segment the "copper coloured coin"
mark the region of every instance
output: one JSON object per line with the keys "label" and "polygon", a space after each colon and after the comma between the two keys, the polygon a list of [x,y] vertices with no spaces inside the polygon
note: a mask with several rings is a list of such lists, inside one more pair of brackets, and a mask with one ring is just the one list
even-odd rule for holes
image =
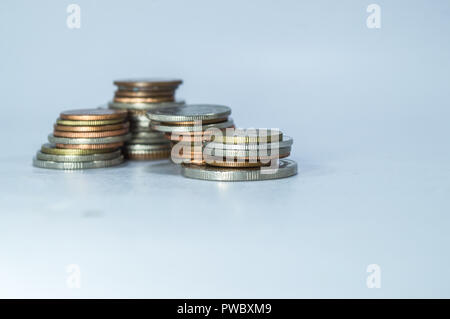
{"label": "copper coloured coin", "polygon": [[147,90],[140,90],[136,91],[132,90],[117,90],[115,93],[115,97],[129,97],[133,98],[146,97],[173,97],[175,93],[174,90],[155,91]]}
{"label": "copper coloured coin", "polygon": [[174,101],[174,96],[164,97],[116,97],[118,96],[114,97],[114,102],[119,103],[159,103],[170,102]]}
{"label": "copper coloured coin", "polygon": [[178,79],[162,78],[136,78],[134,79],[129,79],[117,80],[113,82],[116,86],[123,87],[134,87],[138,88],[155,87],[165,87],[163,88],[171,87],[175,88],[182,84],[182,80]]}
{"label": "copper coloured coin", "polygon": [[77,132],[90,132],[111,131],[130,128],[129,127],[129,122],[125,122],[123,123],[115,124],[111,125],[107,125],[87,126],[77,126],[61,125],[55,124],[54,126],[54,130],[56,131]]}
{"label": "copper coloured coin", "polygon": [[56,144],[54,145],[58,148],[71,149],[82,149],[86,150],[105,149],[113,149],[121,147],[124,145],[124,142],[117,142],[119,143],[99,144]]}
{"label": "copper coloured coin", "polygon": [[128,133],[128,128],[124,128],[124,129],[110,131],[94,132],[76,132],[58,131],[54,131],[53,135],[57,137],[78,138],[96,138],[111,137],[115,136],[124,135]]}
{"label": "copper coloured coin", "polygon": [[102,109],[98,108],[99,109],[89,109],[71,110],[65,111],[60,114],[60,119],[71,120],[89,121],[98,120],[124,119],[127,115],[127,110]]}

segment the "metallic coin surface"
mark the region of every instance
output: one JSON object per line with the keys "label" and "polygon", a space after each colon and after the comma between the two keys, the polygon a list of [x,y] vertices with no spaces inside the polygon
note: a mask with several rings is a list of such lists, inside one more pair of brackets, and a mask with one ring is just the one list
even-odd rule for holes
{"label": "metallic coin surface", "polygon": [[228,121],[224,122],[203,125],[199,128],[198,126],[190,126],[168,125],[164,125],[160,123],[155,121],[151,121],[150,126],[153,130],[166,133],[184,133],[199,132],[214,128],[220,129],[233,127],[234,125],[233,119],[229,118]]}
{"label": "metallic coin surface", "polygon": [[181,79],[159,78],[137,78],[135,79],[127,79],[117,80],[113,82],[116,86],[123,87],[176,87],[183,83]]}
{"label": "metallic coin surface", "polygon": [[131,152],[149,152],[157,150],[165,150],[169,149],[170,150],[171,148],[169,144],[128,144],[124,147],[126,151]]}
{"label": "metallic coin surface", "polygon": [[52,134],[48,135],[48,139],[50,143],[59,144],[106,144],[123,142],[127,140],[131,137],[131,134],[122,135],[109,137],[97,138],[75,138],[57,137]]}
{"label": "metallic coin surface", "polygon": [[114,102],[119,103],[157,103],[170,102],[174,101],[174,97],[173,96],[165,97],[119,97],[115,96],[113,100]]}
{"label": "metallic coin surface", "polygon": [[124,145],[124,142],[116,142],[118,143],[98,144],[61,144],[57,143],[55,144],[57,148],[71,149],[88,150],[96,150],[109,149],[113,149],[121,147]]}
{"label": "metallic coin surface", "polygon": [[266,158],[271,157],[274,155],[280,158],[286,157],[291,151],[291,146],[281,148],[277,147],[273,149],[268,148],[266,149],[238,150],[228,149],[216,149],[206,148],[202,151],[205,157],[209,156],[213,158],[216,157],[222,157],[239,159],[244,158],[244,159],[255,158]]}
{"label": "metallic coin surface", "polygon": [[275,155],[262,156],[252,157],[222,157],[204,156],[203,160],[204,159],[208,165],[222,167],[251,167],[266,166],[270,164],[270,161],[285,158],[289,156],[291,152],[284,152],[283,154]]}
{"label": "metallic coin surface", "polygon": [[150,119],[155,121],[162,122],[181,122],[188,121],[190,122],[198,120],[207,120],[224,118],[228,117],[231,113],[231,109],[227,106],[220,105],[198,104],[191,104],[182,106],[162,108],[154,110],[150,110],[147,114]]}
{"label": "metallic coin surface", "polygon": [[117,150],[112,152],[106,153],[101,153],[89,155],[56,155],[43,153],[38,151],[36,157],[39,160],[58,162],[89,162],[103,160],[108,160],[113,159],[118,157],[122,154],[121,150]]}
{"label": "metallic coin surface", "polygon": [[183,105],[186,103],[182,100],[176,100],[172,102],[158,103],[121,103],[111,102],[107,105],[110,109],[134,111],[145,111],[162,108],[163,107],[170,107]]}
{"label": "metallic coin surface", "polygon": [[190,121],[170,122],[158,122],[163,125],[182,126],[189,126],[210,124],[224,122],[228,120],[228,118],[226,117],[224,118],[212,119],[206,120]]}
{"label": "metallic coin surface", "polygon": [[251,130],[237,129],[232,130],[228,130],[225,132],[226,134],[214,136],[213,141],[218,143],[233,144],[242,144],[267,143],[275,141],[283,141],[283,136],[282,132],[278,130],[266,129],[255,129]]}
{"label": "metallic coin surface", "polygon": [[54,131],[53,134],[56,137],[77,138],[100,138],[117,136],[121,136],[128,133],[128,128],[117,130],[112,131],[92,132],[76,132],[58,131]]}
{"label": "metallic coin surface", "polygon": [[56,122],[57,125],[72,126],[103,126],[121,123],[123,123],[124,119],[120,118],[121,119],[103,120],[86,121],[70,120],[65,120],[58,118]]}
{"label": "metallic coin surface", "polygon": [[41,152],[46,154],[61,155],[90,155],[102,153],[108,153],[113,152],[118,149],[114,148],[109,148],[93,150],[91,149],[75,149],[57,148],[56,145],[47,143],[41,146]]}
{"label": "metallic coin surface", "polygon": [[57,131],[78,132],[92,132],[111,131],[130,128],[128,127],[130,126],[129,122],[124,122],[116,124],[108,125],[84,126],[62,125],[55,124],[54,126],[54,130]]}
{"label": "metallic coin surface", "polygon": [[84,109],[63,111],[60,115],[60,119],[70,120],[91,121],[106,120],[119,119],[123,119],[127,116],[127,112],[122,110],[115,110],[98,108],[96,109]]}
{"label": "metallic coin surface", "polygon": [[231,144],[231,143],[225,144],[227,143],[221,143],[214,141],[205,143],[205,149],[215,150],[219,149],[220,150],[250,150],[267,149],[269,150],[273,148],[281,148],[288,147],[292,146],[293,142],[292,138],[288,136],[283,136],[283,140],[278,142],[270,143],[258,143],[254,142],[250,143]]}
{"label": "metallic coin surface", "polygon": [[276,179],[289,177],[297,174],[297,162],[290,160],[284,159],[279,161],[277,169],[265,168],[262,170],[259,168],[249,168],[245,169],[233,168],[220,168],[208,166],[201,166],[185,164],[182,164],[181,172],[183,176],[190,178],[197,179],[215,181],[252,181]]}
{"label": "metallic coin surface", "polygon": [[117,90],[114,95],[116,97],[127,97],[132,98],[153,97],[173,97],[176,91],[172,90],[157,91],[155,90],[136,90],[138,91],[130,90]]}
{"label": "metallic coin surface", "polygon": [[124,159],[122,155],[118,157],[110,160],[103,160],[87,162],[56,162],[52,161],[40,160],[36,158],[33,159],[33,165],[40,168],[58,169],[65,170],[87,169],[96,168],[103,168],[118,165],[123,163]]}

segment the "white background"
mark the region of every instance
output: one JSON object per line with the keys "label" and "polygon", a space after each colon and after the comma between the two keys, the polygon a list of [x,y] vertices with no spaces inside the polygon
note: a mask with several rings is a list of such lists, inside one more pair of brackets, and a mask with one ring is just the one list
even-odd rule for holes
{"label": "white background", "polygon": [[[450,5],[448,1],[377,1],[381,8],[381,29],[367,29],[366,22],[368,1],[167,1],[77,1],[81,8],[81,29],[67,29],[66,22],[68,1],[0,1],[0,86],[2,151],[0,155],[0,297],[167,297],[171,298],[246,297],[290,298],[307,297],[450,297],[449,220],[450,199],[449,102]],[[240,183],[218,183],[185,179],[179,175],[178,168],[164,161],[149,163],[133,163],[117,168],[70,172],[32,168],[31,159],[45,140],[61,110],[105,105],[114,95],[113,79],[140,76],[179,77],[185,80],[177,95],[190,103],[217,103],[232,106],[234,119],[239,127],[276,127],[295,139],[292,158],[298,162],[300,171],[297,177],[275,181]],[[367,289],[367,265],[378,264],[381,268],[381,289]],[[81,289],[68,289],[66,268],[71,263],[81,268]]]}

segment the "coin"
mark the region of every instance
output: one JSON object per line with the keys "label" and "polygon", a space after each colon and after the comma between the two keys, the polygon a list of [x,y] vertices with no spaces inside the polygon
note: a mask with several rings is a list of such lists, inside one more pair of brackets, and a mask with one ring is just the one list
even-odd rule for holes
{"label": "coin", "polygon": [[170,107],[184,105],[185,102],[182,100],[176,100],[172,102],[156,103],[123,103],[111,102],[107,105],[112,109],[134,111],[145,110],[149,110],[161,108],[166,107]]}
{"label": "coin", "polygon": [[292,146],[293,142],[292,138],[288,136],[283,136],[283,140],[276,143],[248,143],[232,144],[228,144],[220,143],[215,141],[209,142],[205,145],[205,149],[209,149],[213,150],[217,149],[224,150],[251,150],[266,149],[281,148],[288,147]]}
{"label": "coin", "polygon": [[231,128],[234,124],[233,120],[229,117],[228,121],[224,122],[209,124],[200,126],[184,126],[172,125],[174,126],[164,125],[155,121],[151,121],[150,125],[152,129],[160,132],[169,133],[182,133],[199,132],[214,128],[220,129],[225,128]]}
{"label": "coin", "polygon": [[118,157],[110,160],[103,160],[87,162],[56,162],[52,161],[40,160],[36,158],[33,159],[33,165],[40,168],[58,169],[65,170],[87,169],[96,168],[103,168],[118,165],[122,163],[124,159],[122,155]]}
{"label": "coin", "polygon": [[170,122],[158,122],[163,125],[182,126],[192,126],[200,124],[201,125],[217,123],[224,122],[228,120],[228,118],[226,117],[224,118],[213,119],[207,120],[190,121]]}
{"label": "coin", "polygon": [[206,166],[200,166],[189,164],[182,164],[181,172],[183,176],[190,178],[197,179],[215,181],[251,181],[277,179],[289,177],[297,174],[297,163],[291,160],[284,159],[279,161],[277,169],[264,168],[264,171],[259,168],[248,168],[244,169],[234,168],[221,168]]}
{"label": "coin", "polygon": [[127,159],[132,160],[152,160],[165,159],[170,157],[170,149],[166,149],[168,150],[157,150],[149,152],[126,152],[125,154]]}
{"label": "coin", "polygon": [[107,125],[85,126],[79,126],[65,125],[61,125],[55,124],[54,126],[54,130],[57,131],[78,132],[90,132],[111,131],[130,128],[129,127],[129,122],[122,122],[124,123],[120,123],[111,125]]}
{"label": "coin", "polygon": [[118,96],[114,97],[113,101],[117,103],[133,103],[131,104],[138,103],[157,103],[170,102],[174,101],[174,97],[173,96],[165,97],[116,97]]}
{"label": "coin", "polygon": [[116,150],[116,148],[109,148],[93,150],[85,149],[72,149],[58,148],[53,144],[45,143],[47,144],[42,145],[41,150],[41,152],[46,154],[61,155],[91,155],[101,153],[107,153],[112,152]]}
{"label": "coin", "polygon": [[118,110],[104,109],[99,108],[97,109],[89,109],[71,110],[65,111],[60,114],[60,118],[64,120],[87,121],[111,120],[118,119],[123,119],[127,116],[127,112],[122,110]]}
{"label": "coin", "polygon": [[121,136],[127,133],[128,133],[128,128],[124,129],[116,130],[112,131],[94,132],[76,132],[58,131],[54,131],[53,135],[56,137],[77,138],[100,138],[117,136]]}
{"label": "coin", "polygon": [[125,146],[125,150],[129,152],[149,152],[157,150],[164,150],[168,149],[170,150],[171,148],[169,144],[128,144]]}
{"label": "coin", "polygon": [[277,141],[281,141],[283,138],[282,132],[277,130],[267,129],[246,129],[248,130],[240,129],[230,129],[226,131],[226,134],[214,136],[213,141],[218,143],[233,144],[244,144],[267,143]]}
{"label": "coin", "polygon": [[50,143],[59,144],[107,144],[114,143],[123,142],[129,139],[132,136],[129,134],[109,137],[97,138],[72,138],[60,137],[56,137],[52,134],[48,135],[48,139]]}
{"label": "coin", "polygon": [[157,91],[149,90],[140,90],[136,91],[132,90],[117,90],[115,93],[115,97],[128,97],[132,98],[143,97],[173,97],[176,91],[172,90]]}
{"label": "coin", "polygon": [[81,121],[75,120],[76,121],[69,120],[65,120],[58,118],[56,122],[57,125],[72,126],[104,126],[114,124],[123,123],[124,119],[104,120],[85,121]]}
{"label": "coin", "polygon": [[177,106],[172,107],[162,108],[154,110],[150,110],[146,115],[152,120],[160,122],[182,122],[187,121],[192,122],[198,120],[204,120],[219,119],[228,117],[231,113],[231,109],[227,106],[220,105],[198,104],[193,104],[189,105]]}
{"label": "coin", "polygon": [[244,150],[222,149],[216,149],[206,148],[202,151],[206,158],[208,156],[213,158],[216,157],[226,157],[227,159],[232,158],[240,159],[241,158],[247,159],[252,158],[266,158],[270,157],[274,155],[280,158],[285,157],[291,152],[291,147],[290,146],[286,147],[280,148],[279,147],[263,149],[264,148],[249,150]]}
{"label": "coin", "polygon": [[182,80],[178,79],[160,78],[137,78],[135,79],[129,79],[117,80],[113,82],[116,86],[123,87],[140,87],[138,88],[145,87],[178,87],[181,83],[182,85]]}
{"label": "coin", "polygon": [[121,150],[117,150],[112,152],[106,153],[101,153],[89,155],[56,155],[43,153],[38,151],[36,157],[39,160],[58,162],[89,162],[103,160],[108,160],[116,158],[122,154]]}
{"label": "coin", "polygon": [[57,143],[54,145],[58,148],[68,149],[89,150],[113,149],[121,147],[124,145],[124,142],[116,142],[118,143],[98,144],[63,144]]}

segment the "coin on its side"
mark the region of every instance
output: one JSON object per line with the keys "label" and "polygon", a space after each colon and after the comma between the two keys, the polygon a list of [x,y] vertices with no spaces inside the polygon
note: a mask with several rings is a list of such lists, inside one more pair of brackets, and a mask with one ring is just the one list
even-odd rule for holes
{"label": "coin on its side", "polygon": [[48,139],[50,143],[59,144],[67,144],[65,145],[72,144],[106,144],[123,142],[127,140],[131,137],[131,134],[127,133],[129,134],[116,136],[99,138],[75,138],[57,137],[53,135],[55,134],[49,134]]}
{"label": "coin on its side", "polygon": [[66,170],[88,169],[95,168],[102,168],[114,166],[121,164],[124,160],[124,158],[121,154],[119,157],[109,160],[103,160],[87,162],[56,162],[52,161],[40,160],[36,158],[33,159],[33,164],[35,167],[44,168]]}
{"label": "coin on its side", "polygon": [[77,132],[93,132],[112,131],[129,128],[130,125],[129,122],[123,122],[118,124],[106,125],[84,126],[65,125],[61,125],[55,124],[54,126],[54,130],[56,131]]}
{"label": "coin on its side", "polygon": [[160,122],[192,122],[198,120],[207,120],[227,118],[231,114],[231,110],[228,106],[207,104],[190,104],[192,105],[187,105],[163,108],[158,109],[154,110],[150,110],[146,115],[152,120]]}
{"label": "coin on its side", "polygon": [[277,169],[267,168],[221,168],[206,166],[202,166],[183,164],[181,169],[182,175],[189,178],[214,181],[253,181],[286,178],[297,174],[297,163],[292,160],[283,159],[279,161]]}
{"label": "coin on its side", "polygon": [[38,151],[36,157],[38,160],[58,162],[89,162],[103,160],[108,160],[116,158],[122,154],[121,150],[117,150],[112,152],[106,153],[100,153],[88,155],[58,155],[48,154]]}
{"label": "coin on its side", "polygon": [[60,115],[60,118],[64,120],[81,121],[93,121],[106,120],[123,119],[127,116],[127,112],[123,110],[117,110],[98,108],[96,109],[84,109],[63,111]]}
{"label": "coin on its side", "polygon": [[117,148],[113,148],[97,149],[98,150],[90,149],[76,149],[58,148],[53,144],[52,144],[47,143],[42,145],[41,150],[42,153],[56,155],[69,155],[76,156],[85,155],[89,155],[105,153],[109,153],[114,151],[118,149]]}

